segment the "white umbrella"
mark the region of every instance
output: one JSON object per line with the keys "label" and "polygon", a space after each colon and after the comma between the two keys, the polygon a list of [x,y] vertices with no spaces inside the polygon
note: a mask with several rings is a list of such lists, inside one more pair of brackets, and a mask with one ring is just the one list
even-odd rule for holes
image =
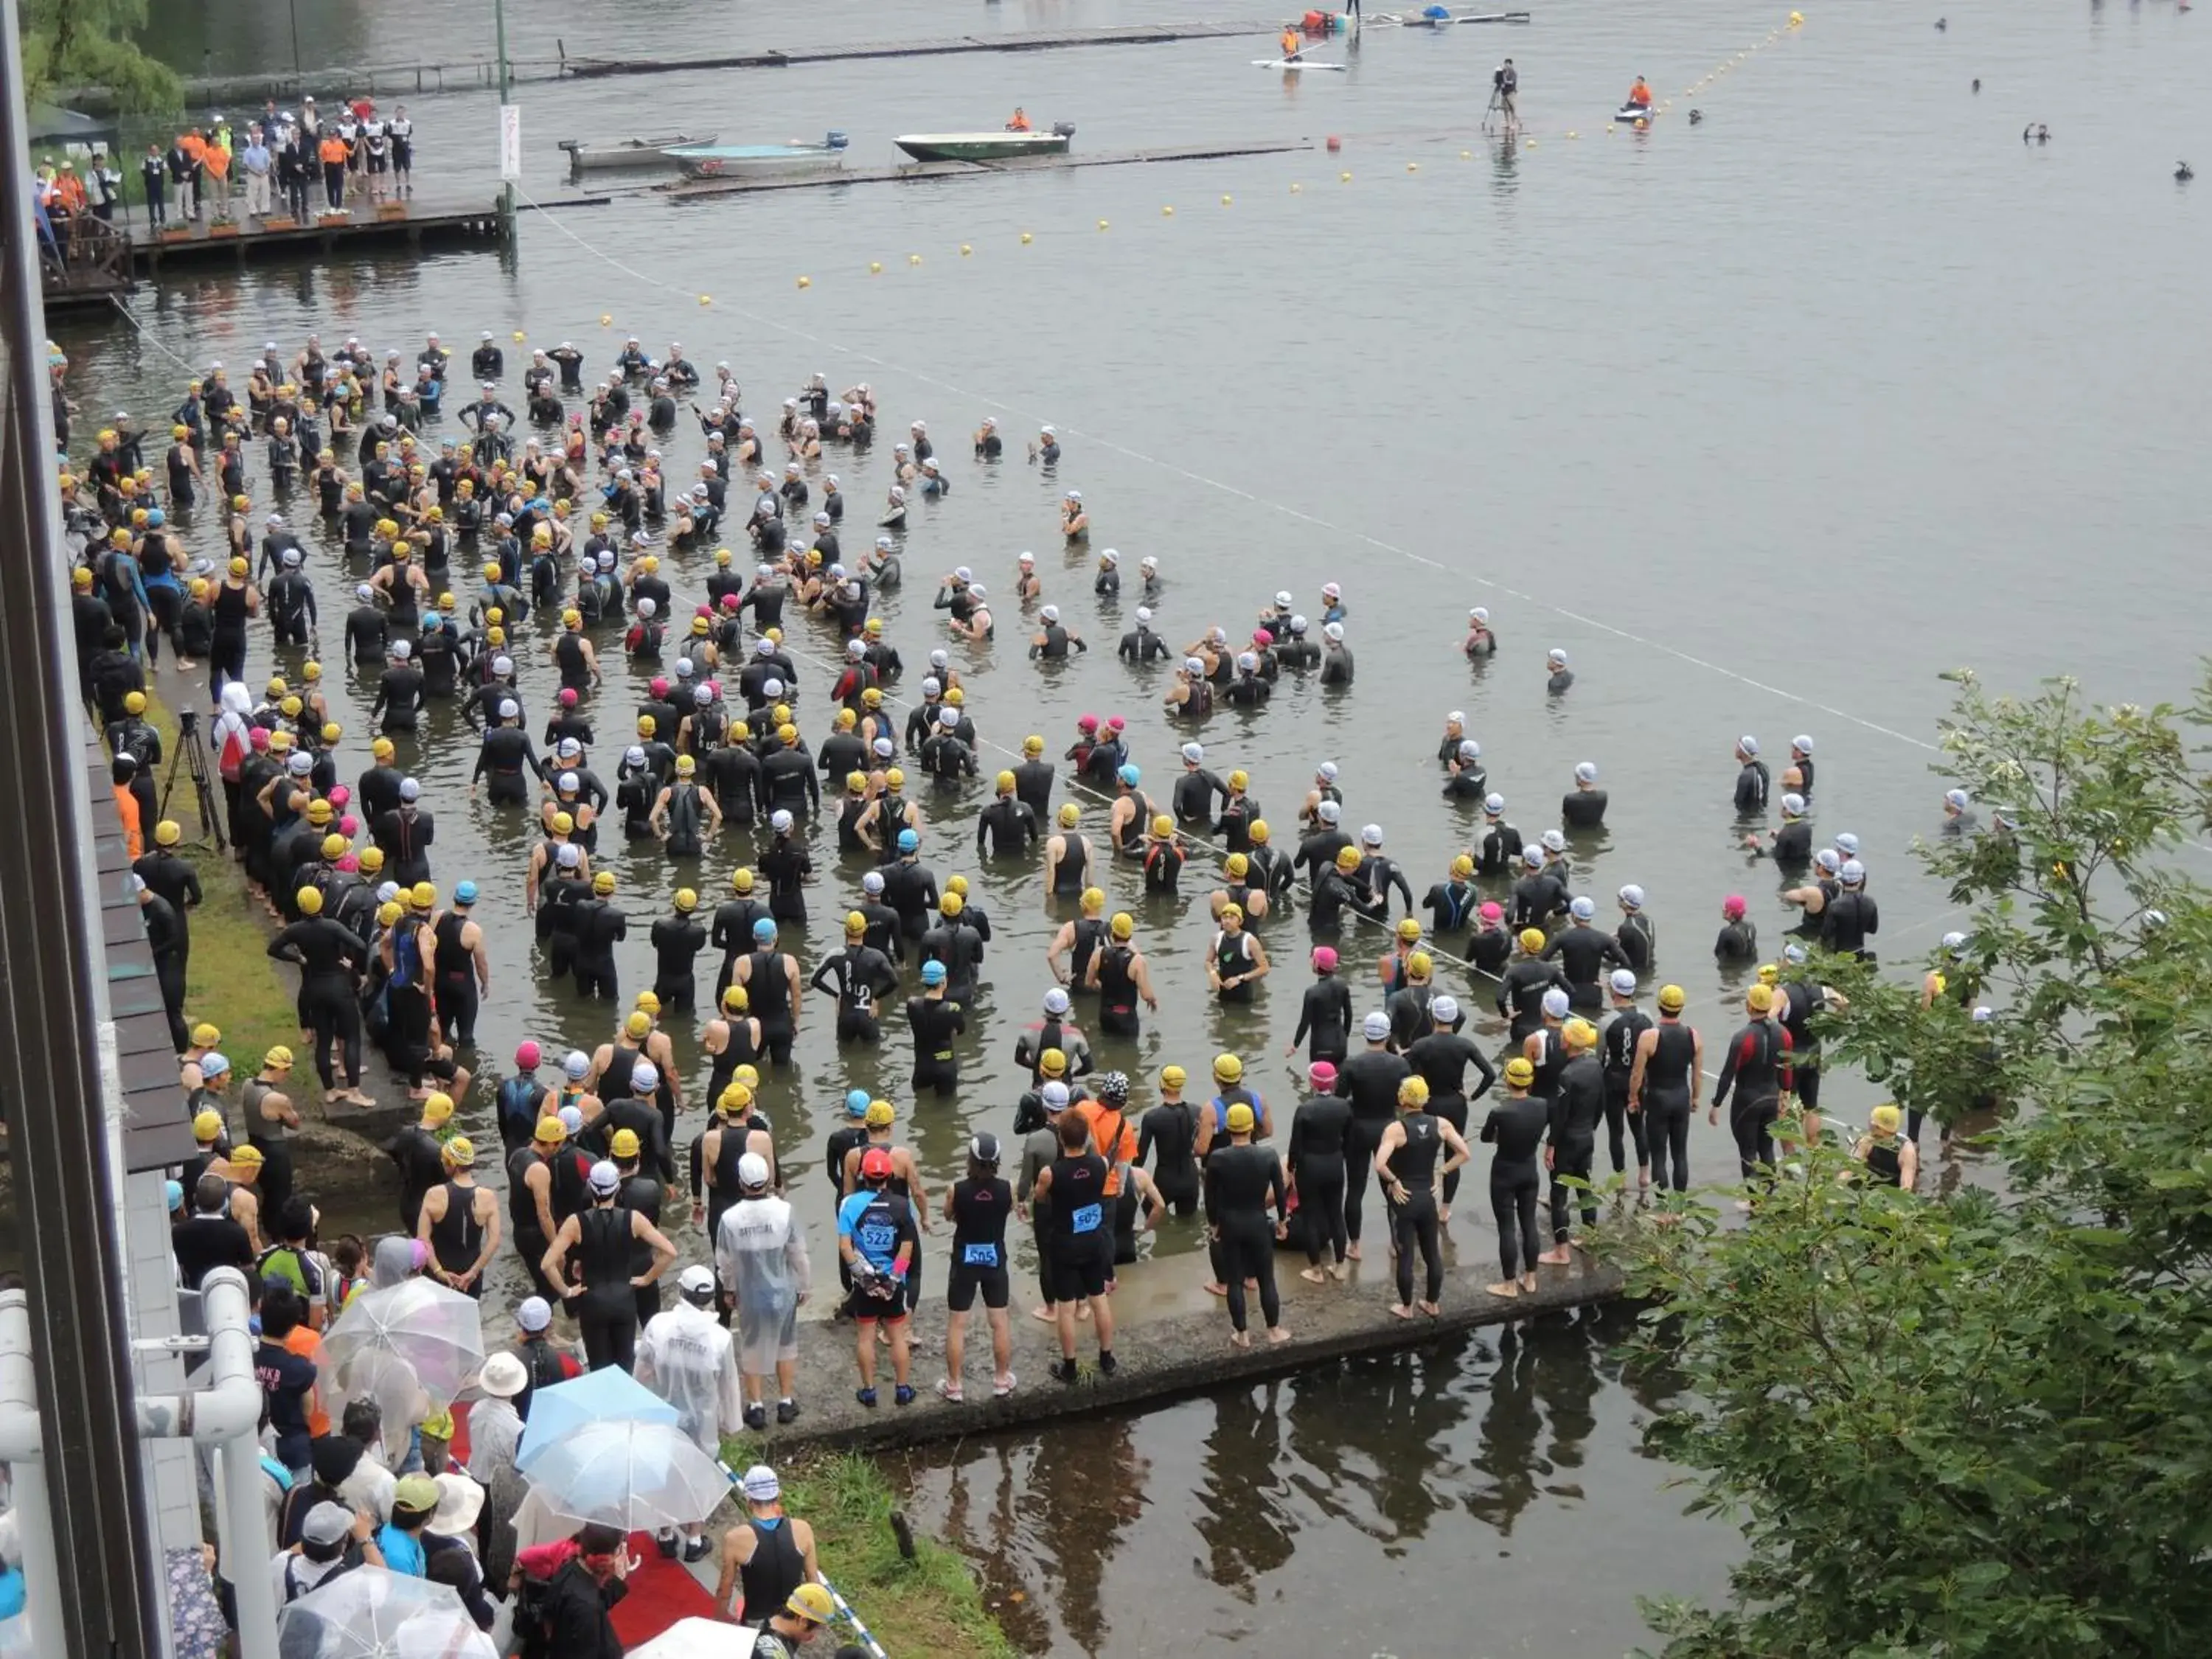
{"label": "white umbrella", "polygon": [[324,1334],[325,1347],[346,1399],[374,1397],[383,1409],[387,1434],[401,1435],[423,1414],[449,1406],[480,1370],[485,1358],[479,1306],[474,1298],[417,1277],[359,1293]]}
{"label": "white umbrella", "polygon": [[453,1588],[365,1565],[343,1573],[287,1606],[278,1618],[278,1647],[284,1659],[500,1659],[490,1636],[479,1630]]}
{"label": "white umbrella", "polygon": [[623,1421],[586,1425],[549,1445],[533,1461],[527,1475],[534,1495],[551,1514],[574,1528],[594,1522],[615,1526],[625,1533],[698,1525],[714,1511],[730,1491],[729,1477],[722,1467],[674,1425]]}
{"label": "white umbrella", "polygon": [[628,1659],[752,1659],[757,1637],[756,1628],[701,1618],[684,1618],[642,1645],[629,1650]]}

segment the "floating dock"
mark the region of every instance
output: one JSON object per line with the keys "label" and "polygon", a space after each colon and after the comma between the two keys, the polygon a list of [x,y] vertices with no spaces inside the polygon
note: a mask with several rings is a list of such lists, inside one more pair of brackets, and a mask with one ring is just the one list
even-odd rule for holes
{"label": "floating dock", "polygon": [[[131,255],[137,270],[157,283],[171,264],[243,264],[250,258],[282,252],[331,254],[393,244],[413,247],[503,240],[497,195],[480,198],[413,198],[397,203],[354,204],[343,213],[317,216],[302,222],[278,217],[216,224],[204,221],[155,234],[140,228],[133,232]],[[614,198],[609,194],[565,197],[555,205],[563,208],[604,205]],[[534,210],[531,204],[517,203],[517,213]]]}
{"label": "floating dock", "polygon": [[758,191],[854,185],[908,182],[1075,168],[1232,158],[1310,151],[1316,147],[1311,139],[1244,143],[1217,143],[1150,149],[1090,154],[1066,153],[992,162],[940,161],[908,163],[871,168],[850,168],[801,176],[679,181],[649,187],[655,192],[680,202]]}

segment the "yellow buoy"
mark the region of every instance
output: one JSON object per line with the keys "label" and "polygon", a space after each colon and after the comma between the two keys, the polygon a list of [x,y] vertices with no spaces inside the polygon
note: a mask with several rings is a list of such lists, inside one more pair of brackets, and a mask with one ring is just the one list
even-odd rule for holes
{"label": "yellow buoy", "polygon": [[1233,198],[1228,194],[1224,194],[1220,198],[1222,206],[1232,205]]}
{"label": "yellow buoy", "polygon": [[1571,130],[1565,136],[1570,140],[1575,140],[1578,138],[1578,132]]}
{"label": "yellow buoy", "polygon": [[970,245],[964,243],[959,246],[959,252],[963,257],[969,257],[972,253],[972,248]]}
{"label": "yellow buoy", "polygon": [[1289,187],[1291,193],[1300,193],[1302,190],[1301,183],[1293,181]]}
{"label": "yellow buoy", "polygon": [[1172,205],[1164,205],[1161,211],[1163,216],[1173,216],[1175,210]]}
{"label": "yellow buoy", "polygon": [[869,268],[871,274],[881,274],[884,268],[880,261],[871,261]]}
{"label": "yellow buoy", "polygon": [[603,313],[599,320],[603,327],[611,326],[613,319],[611,313]]}
{"label": "yellow buoy", "polygon": [[1109,228],[1109,221],[1102,218],[1097,222],[1097,229],[1101,232],[1107,231]]}
{"label": "yellow buoy", "polygon": [[1408,173],[1418,173],[1418,163],[1409,161],[1407,165],[1407,170]]}
{"label": "yellow buoy", "polygon": [[1790,15],[1790,25],[1793,27],[1802,27],[1804,21],[1803,14],[1794,10]]}
{"label": "yellow buoy", "polygon": [[1537,147],[1537,140],[1532,137],[1526,140],[1525,148],[1531,149]]}
{"label": "yellow buoy", "polygon": [[702,292],[698,297],[698,302],[702,307],[710,306],[712,302],[712,296]]}
{"label": "yellow buoy", "polygon": [[922,257],[918,253],[910,253],[908,257],[909,266],[920,266],[922,263]]}
{"label": "yellow buoy", "polygon": [[1473,160],[1473,152],[1469,150],[1463,150],[1460,153],[1462,160]]}
{"label": "yellow buoy", "polygon": [[796,284],[799,289],[805,289],[811,287],[811,277],[802,275],[797,277]]}
{"label": "yellow buoy", "polygon": [[523,343],[526,337],[525,331],[520,330],[517,330],[513,331],[513,339],[519,343]]}

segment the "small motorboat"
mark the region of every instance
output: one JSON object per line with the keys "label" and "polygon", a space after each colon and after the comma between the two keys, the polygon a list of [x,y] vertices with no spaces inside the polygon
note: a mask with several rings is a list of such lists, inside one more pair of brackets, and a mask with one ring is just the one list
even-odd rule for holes
{"label": "small motorboat", "polygon": [[784,143],[740,145],[704,144],[671,147],[664,152],[689,179],[750,179],[806,174],[841,169],[848,142],[846,132],[832,130],[819,144],[794,140]]}
{"label": "small motorboat", "polygon": [[1072,124],[1056,123],[1049,131],[1003,131],[907,135],[896,137],[895,143],[915,161],[923,162],[951,161],[985,163],[1016,161],[1033,156],[1064,154],[1069,150],[1074,128]]}
{"label": "small motorboat", "polygon": [[1616,111],[1613,119],[1617,123],[1631,124],[1647,123],[1656,116],[1656,111],[1652,106],[1625,105]]}
{"label": "small motorboat", "polygon": [[636,167],[657,167],[669,165],[665,152],[672,148],[710,145],[715,143],[719,134],[710,131],[700,134],[672,133],[658,136],[635,137],[607,143],[571,138],[559,141],[558,147],[568,155],[571,170],[576,173]]}

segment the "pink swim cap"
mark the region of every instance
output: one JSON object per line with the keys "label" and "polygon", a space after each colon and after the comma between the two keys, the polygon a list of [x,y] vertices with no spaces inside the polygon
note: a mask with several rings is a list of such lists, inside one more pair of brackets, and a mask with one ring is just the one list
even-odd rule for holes
{"label": "pink swim cap", "polygon": [[1486,902],[1480,907],[1479,916],[1483,922],[1497,922],[1502,921],[1504,915],[1503,907],[1496,902]]}
{"label": "pink swim cap", "polygon": [[666,698],[669,688],[669,681],[664,677],[655,677],[650,683],[650,689],[656,698]]}
{"label": "pink swim cap", "polygon": [[1723,902],[1723,915],[1726,919],[1732,921],[1741,919],[1746,913],[1747,906],[1746,901],[1741,896],[1729,895]]}
{"label": "pink swim cap", "polygon": [[345,814],[337,820],[337,832],[349,839],[359,832],[360,825],[356,817],[350,814]]}
{"label": "pink swim cap", "polygon": [[1316,1088],[1328,1090],[1334,1087],[1338,1077],[1338,1068],[1329,1060],[1315,1060],[1309,1067],[1310,1080]]}
{"label": "pink swim cap", "polygon": [[1086,714],[1079,718],[1077,723],[1079,729],[1086,732],[1096,732],[1100,724],[1099,718],[1094,714]]}
{"label": "pink swim cap", "polygon": [[579,695],[575,688],[563,688],[559,694],[559,703],[562,708],[572,708],[577,706],[579,700]]}
{"label": "pink swim cap", "polygon": [[343,809],[350,800],[352,793],[349,786],[340,784],[333,787],[326,797],[334,811]]}
{"label": "pink swim cap", "polygon": [[266,728],[257,726],[251,729],[249,740],[251,748],[258,751],[265,751],[269,746],[270,734]]}
{"label": "pink swim cap", "polygon": [[335,862],[334,868],[343,872],[357,872],[359,868],[359,860],[357,855],[349,852]]}
{"label": "pink swim cap", "polygon": [[1109,718],[1106,723],[1110,730],[1119,732],[1124,729],[1126,723],[1122,716],[1115,715]]}
{"label": "pink swim cap", "polygon": [[1255,629],[1251,637],[1253,643],[1256,646],[1266,647],[1272,645],[1273,636],[1270,631],[1264,628]]}
{"label": "pink swim cap", "polygon": [[1339,959],[1337,951],[1332,947],[1325,945],[1314,947],[1311,958],[1313,966],[1317,971],[1332,972],[1337,968]]}
{"label": "pink swim cap", "polygon": [[534,1070],[541,1064],[542,1054],[539,1044],[536,1041],[526,1040],[520,1044],[515,1053],[515,1064],[522,1070]]}

